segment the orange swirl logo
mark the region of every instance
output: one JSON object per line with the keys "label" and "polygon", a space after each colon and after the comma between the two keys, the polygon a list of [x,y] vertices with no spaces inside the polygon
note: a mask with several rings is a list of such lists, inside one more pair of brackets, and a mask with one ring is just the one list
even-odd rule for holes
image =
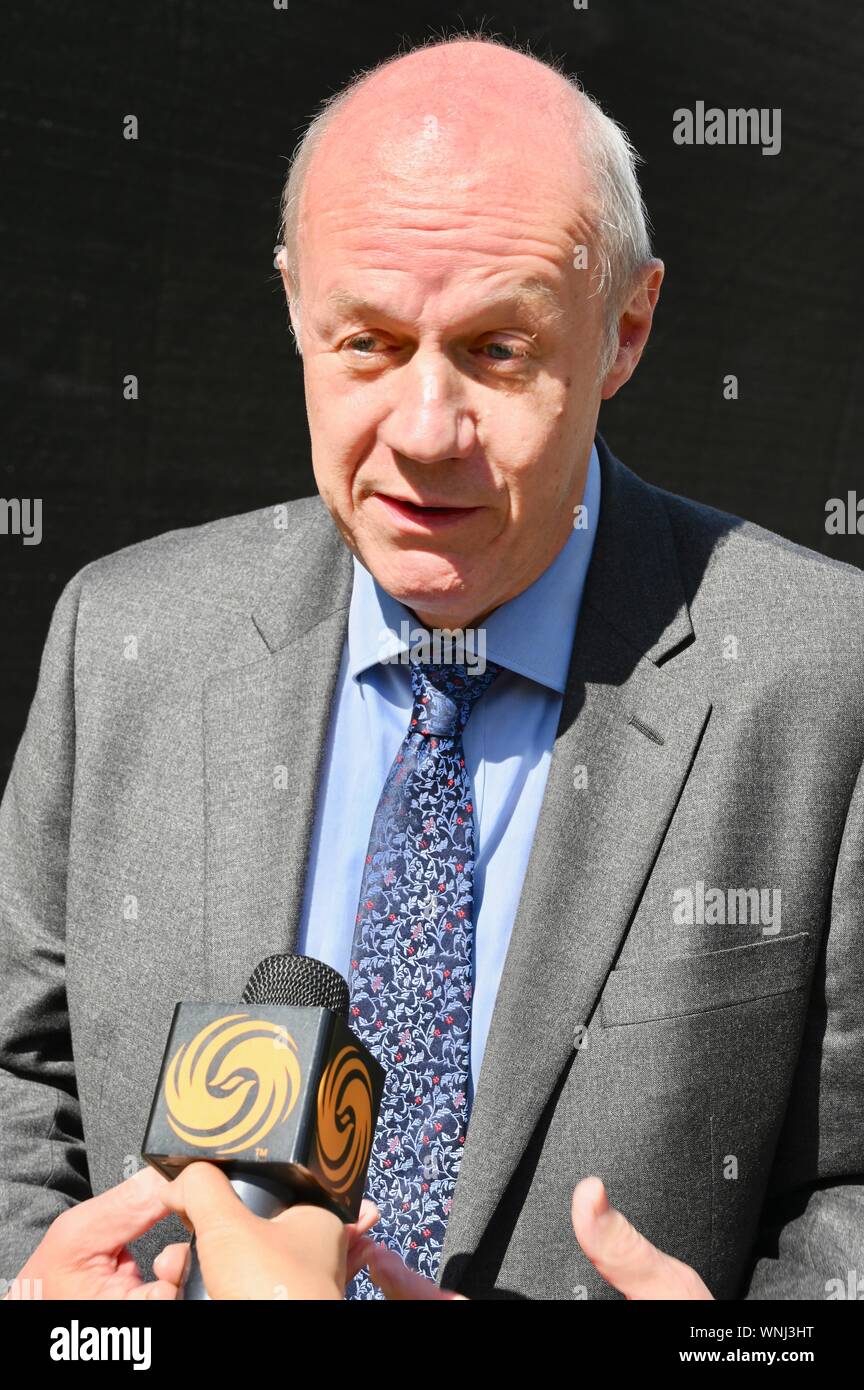
{"label": "orange swirl logo", "polygon": [[242,1013],[223,1017],[207,1025],[187,1044],[182,1045],[170,1063],[165,1084],[167,1119],[175,1133],[187,1144],[224,1155],[239,1152],[260,1142],[271,1130],[289,1116],[298,1097],[301,1077],[296,1044],[283,1026]]}
{"label": "orange swirl logo", "polygon": [[366,1165],[373,1137],[372,1110],[372,1084],[363,1056],[354,1046],[348,1045],[341,1049],[333,1058],[322,1076],[318,1092],[317,1157],[321,1172],[332,1192],[339,1194],[347,1194]]}

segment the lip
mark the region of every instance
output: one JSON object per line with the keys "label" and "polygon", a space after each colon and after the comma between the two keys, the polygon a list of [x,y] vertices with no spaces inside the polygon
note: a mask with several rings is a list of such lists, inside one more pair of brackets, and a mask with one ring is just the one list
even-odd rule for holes
{"label": "lip", "polygon": [[391,520],[395,521],[404,529],[430,533],[455,525],[476,513],[481,508],[475,507],[456,507],[445,505],[422,504],[380,493],[373,493],[372,498],[385,509]]}

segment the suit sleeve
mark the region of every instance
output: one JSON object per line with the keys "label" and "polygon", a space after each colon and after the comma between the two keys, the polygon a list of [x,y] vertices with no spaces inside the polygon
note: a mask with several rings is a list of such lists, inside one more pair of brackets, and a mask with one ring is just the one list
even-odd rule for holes
{"label": "suit sleeve", "polygon": [[75,633],[83,570],[66,587],[56,605],[42,657],[37,687],[0,808],[0,1149],[0,1280],[13,1279],[56,1216],[91,1193],[72,1052],[65,982],[66,889],[75,746],[74,668]]}
{"label": "suit sleeve", "polygon": [[762,1223],[742,1296],[750,1300],[864,1298],[864,771],[861,767],[850,803],[835,871],[828,928],[816,969],[798,1066],[763,1209]]}

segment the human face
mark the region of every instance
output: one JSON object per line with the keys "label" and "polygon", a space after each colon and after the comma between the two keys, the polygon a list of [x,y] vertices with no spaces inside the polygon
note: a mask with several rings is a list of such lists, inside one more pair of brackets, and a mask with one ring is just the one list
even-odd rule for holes
{"label": "human face", "polygon": [[373,177],[321,175],[308,190],[301,240],[299,326],[314,471],[319,490],[348,545],[383,587],[431,626],[456,629],[476,622],[534,582],[560,551],[573,527],[573,509],[581,500],[600,401],[597,373],[603,338],[602,300],[590,292],[590,276],[573,266],[575,245],[590,244],[590,230],[569,177],[518,158],[468,172],[423,162],[422,154],[391,178],[379,169]]}

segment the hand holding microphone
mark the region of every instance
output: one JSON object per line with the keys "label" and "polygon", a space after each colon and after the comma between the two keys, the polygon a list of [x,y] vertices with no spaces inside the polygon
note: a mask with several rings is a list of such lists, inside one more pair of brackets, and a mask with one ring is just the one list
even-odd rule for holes
{"label": "hand holding microphone", "polygon": [[[216,1300],[343,1300],[347,1283],[366,1262],[368,1242],[363,1237],[380,1215],[372,1203],[364,1201],[358,1222],[346,1225],[337,1215],[321,1207],[299,1203],[268,1219],[249,1211],[222,1170],[209,1163],[194,1162],[182,1171],[179,1177],[166,1186],[163,1200],[193,1228],[201,1275],[209,1297]],[[154,1260],[154,1272],[162,1284],[180,1285],[187,1246],[171,1245]]]}
{"label": "hand holding microphone", "polygon": [[[385,1072],[347,1025],[349,990],[343,977],[323,963],[303,956],[275,955],[261,962],[250,978],[240,1005],[181,1003],[176,1008],[142,1150],[144,1158],[171,1179],[200,1158],[219,1165],[249,1215],[260,1220],[285,1215],[296,1203],[318,1206],[338,1223],[356,1222],[360,1209]],[[239,1219],[212,1173],[194,1176],[184,1190],[201,1214],[207,1202],[208,1219],[235,1227]],[[197,1235],[191,1245],[180,1297],[207,1300],[209,1293],[200,1263]],[[309,1230],[337,1229],[306,1214],[288,1223],[302,1241]],[[252,1244],[253,1231],[263,1238],[266,1227],[252,1220],[244,1228]],[[334,1254],[328,1237],[328,1288],[332,1279]],[[205,1231],[211,1253],[220,1244]],[[348,1252],[344,1240],[337,1244],[343,1256]],[[203,1228],[192,1216],[196,1234]]]}
{"label": "hand holding microphone", "polygon": [[366,1262],[368,1241],[364,1235],[378,1218],[377,1207],[364,1200],[358,1221],[346,1225],[322,1208],[297,1205],[269,1222],[248,1213],[225,1175],[211,1164],[193,1163],[172,1183],[148,1166],[124,1182],[63,1212],[53,1223],[5,1295],[10,1302],[33,1296],[46,1300],[131,1300],[168,1301],[177,1299],[189,1250],[188,1244],[170,1244],[154,1259],[154,1282],[143,1281],[127,1244],[174,1211],[196,1228],[204,1280],[211,1299],[310,1299],[343,1297],[346,1284]]}

